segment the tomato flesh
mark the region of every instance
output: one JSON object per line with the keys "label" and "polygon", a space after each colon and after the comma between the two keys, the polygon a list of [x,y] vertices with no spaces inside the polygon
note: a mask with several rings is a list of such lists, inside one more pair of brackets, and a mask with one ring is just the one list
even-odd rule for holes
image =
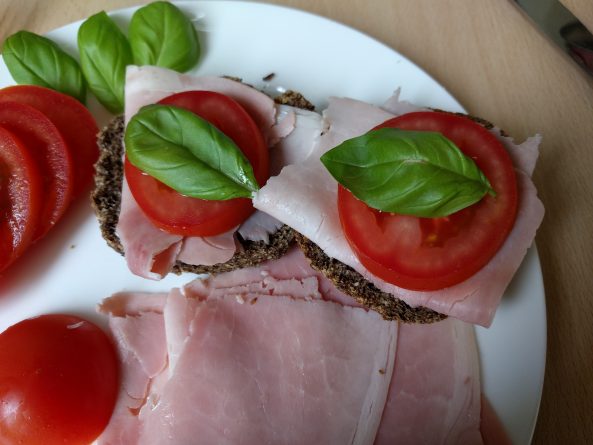
{"label": "tomato flesh", "polygon": [[74,167],[73,197],[80,196],[90,185],[94,172],[94,165],[99,155],[96,139],[99,130],[93,117],[86,107],[70,96],[42,87],[30,85],[18,85],[0,89],[0,102],[16,102],[33,107],[45,115],[57,128],[67,145]]}
{"label": "tomato flesh", "polygon": [[12,133],[0,126],[0,272],[20,256],[33,240],[37,229],[37,224],[42,206],[42,185],[36,163],[19,139]]}
{"label": "tomato flesh", "polygon": [[473,159],[489,180],[496,193],[496,197],[487,195],[478,203],[444,218],[424,218],[381,212],[369,207],[340,185],[338,193],[338,206],[341,222],[346,238],[364,266],[377,277],[404,288],[416,290],[437,290],[462,282],[480,270],[495,254],[503,244],[515,221],[518,199],[516,177],[510,157],[500,142],[483,127],[463,116],[437,112],[418,112],[404,115],[387,121],[375,128],[389,127],[420,131],[437,131],[455,143],[465,154]]}
{"label": "tomato flesh", "polygon": [[111,416],[118,391],[118,359],[113,345],[105,333],[95,325],[78,317],[66,315],[46,315],[20,322],[0,334],[0,407],[2,411],[0,418],[0,435],[4,443],[41,444],[89,444],[103,431]]}
{"label": "tomato flesh", "polygon": [[35,159],[39,171],[45,196],[33,241],[45,235],[62,216],[71,200],[73,171],[71,158],[65,142],[56,127],[40,112],[34,108],[26,105],[14,102],[2,102],[0,106],[0,125],[18,137],[29,153]]}
{"label": "tomato flesh", "polygon": [[[239,198],[223,201],[210,201],[184,196],[152,177],[144,173],[125,159],[125,175],[135,200],[148,218],[158,227],[170,233],[186,236],[213,236],[228,231],[245,221],[254,211],[251,200],[246,198]],[[167,97],[158,103],[184,108],[191,111],[211,123],[233,140],[251,162],[258,184],[263,185],[269,177],[269,153],[261,132],[249,114],[234,100],[224,95],[208,91],[189,91]]]}

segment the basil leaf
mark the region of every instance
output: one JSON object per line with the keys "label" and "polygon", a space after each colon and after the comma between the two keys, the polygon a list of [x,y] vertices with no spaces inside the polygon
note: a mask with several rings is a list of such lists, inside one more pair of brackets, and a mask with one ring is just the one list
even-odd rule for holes
{"label": "basil leaf", "polygon": [[433,218],[446,216],[476,203],[487,193],[495,194],[488,180],[472,159],[463,154],[455,144],[438,132],[408,131],[392,128],[383,128],[346,141],[324,154],[321,158],[322,162],[337,181],[372,208],[387,212]]}
{"label": "basil leaf", "polygon": [[3,49],[3,57],[9,71],[16,82],[20,84],[31,84],[53,89],[74,97],[84,104],[86,96],[86,84],[79,66],[76,60],[64,51],[55,43],[49,39],[27,31],[19,31],[6,39]]}
{"label": "basil leaf", "polygon": [[132,17],[129,29],[129,36],[135,64],[140,65],[154,65],[171,69],[181,72],[187,71],[197,63],[200,55],[200,46],[196,30],[190,20],[175,6],[168,2],[158,1],[152,3],[137,10]]}
{"label": "basil leaf", "polygon": [[91,90],[100,102],[110,111],[115,114],[122,113],[124,108],[124,95],[125,73],[126,66],[134,63],[129,42],[112,19],[104,12],[99,12],[86,20],[80,27],[78,33],[78,45],[82,71]]}
{"label": "basil leaf", "polygon": [[125,133],[126,155],[132,164],[182,194],[187,196],[209,200],[224,200],[242,197],[250,197],[259,187],[249,161],[233,141],[214,126],[188,110],[171,106],[159,105],[150,105],[143,108],[130,120]]}

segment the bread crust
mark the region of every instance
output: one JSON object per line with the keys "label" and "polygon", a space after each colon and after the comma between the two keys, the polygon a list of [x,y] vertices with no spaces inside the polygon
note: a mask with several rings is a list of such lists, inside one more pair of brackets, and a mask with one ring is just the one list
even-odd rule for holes
{"label": "bread crust", "polygon": [[367,280],[359,273],[349,266],[326,255],[320,247],[299,233],[294,233],[298,245],[310,262],[311,266],[322,273],[333,282],[335,286],[343,292],[351,296],[360,304],[379,313],[385,320],[395,320],[406,323],[431,323],[444,320],[447,316],[423,307],[412,307],[403,301],[388,293],[381,291],[372,282]]}

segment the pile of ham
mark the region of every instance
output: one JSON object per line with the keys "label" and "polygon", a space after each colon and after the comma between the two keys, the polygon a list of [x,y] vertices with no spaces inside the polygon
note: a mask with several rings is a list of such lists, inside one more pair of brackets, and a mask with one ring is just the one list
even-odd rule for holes
{"label": "pile of ham", "polygon": [[160,294],[119,293],[103,301],[99,310],[106,315],[122,361],[122,388],[110,423],[97,444],[419,444],[483,444],[480,429],[492,431],[492,424],[480,426],[481,411],[478,355],[472,326],[452,318],[432,325],[399,325],[355,305],[309,266],[301,251],[294,249],[280,260],[191,282],[183,288]]}

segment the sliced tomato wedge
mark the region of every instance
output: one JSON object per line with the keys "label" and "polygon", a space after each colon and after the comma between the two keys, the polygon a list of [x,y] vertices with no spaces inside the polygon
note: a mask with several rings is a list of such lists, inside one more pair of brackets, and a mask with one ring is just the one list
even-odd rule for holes
{"label": "sliced tomato wedge", "polygon": [[[245,221],[254,211],[251,200],[246,198],[240,198],[223,201],[208,201],[184,196],[152,177],[144,173],[126,160],[125,165],[125,175],[135,200],[148,218],[158,227],[168,232],[185,236],[211,236],[226,232]],[[184,108],[191,111],[211,123],[233,140],[249,160],[253,168],[258,184],[263,185],[269,177],[269,153],[261,132],[249,114],[235,101],[229,97],[218,93],[206,91],[190,91],[173,95],[164,99],[159,103]]]}
{"label": "sliced tomato wedge", "polygon": [[42,205],[42,185],[36,162],[16,136],[0,126],[0,272],[18,258],[31,243],[35,235]]}
{"label": "sliced tomato wedge", "polygon": [[59,131],[45,115],[32,107],[15,102],[0,102],[0,125],[18,137],[29,153],[35,160],[41,175],[42,185],[45,195],[36,232],[33,241],[42,237],[56,224],[66,210],[71,199],[73,174],[72,162],[66,144]]}
{"label": "sliced tomato wedge", "polygon": [[437,290],[462,282],[480,270],[499,250],[513,226],[517,212],[518,196],[515,171],[510,157],[500,142],[486,129],[465,116],[439,112],[418,112],[404,115],[387,121],[375,128],[391,127],[410,130],[439,132],[452,141],[467,155],[473,159],[489,180],[496,193],[496,197],[487,195],[479,202],[450,216],[441,218],[421,218],[381,212],[369,207],[340,185],[338,193],[338,205],[341,223],[347,239],[363,265],[371,272],[380,278],[401,287],[416,290]]}
{"label": "sliced tomato wedge", "polygon": [[56,127],[67,144],[74,167],[73,198],[81,195],[90,185],[94,172],[94,164],[97,160],[99,153],[96,141],[96,137],[99,131],[92,115],[80,102],[69,96],[43,87],[28,85],[19,85],[5,88],[0,91],[0,102],[16,102],[28,105],[43,113]]}
{"label": "sliced tomato wedge", "polygon": [[0,436],[4,443],[33,445],[38,444],[88,444],[95,440],[106,426],[112,414],[119,387],[119,362],[114,346],[108,336],[98,327],[86,320],[70,315],[52,314],[22,321],[0,334],[0,404],[2,411],[0,418]]}

